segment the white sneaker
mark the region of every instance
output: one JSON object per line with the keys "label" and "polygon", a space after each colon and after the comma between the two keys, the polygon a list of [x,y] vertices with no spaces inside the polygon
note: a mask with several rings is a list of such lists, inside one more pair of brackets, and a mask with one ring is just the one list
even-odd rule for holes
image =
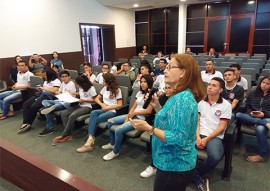
{"label": "white sneaker", "polygon": [[41,111],[41,115],[42,113],[44,115],[49,113],[56,109],[55,105],[52,106],[47,108],[46,108]]}
{"label": "white sneaker", "polygon": [[114,146],[109,143],[109,144],[104,145],[103,144],[102,149],[108,150],[112,149],[110,150],[114,149]]}
{"label": "white sneaker", "polygon": [[157,169],[151,166],[148,166],[144,171],[140,173],[140,176],[143,178],[148,178],[156,174]]}
{"label": "white sneaker", "polygon": [[116,154],[112,151],[111,152],[104,156],[103,159],[106,161],[112,160],[113,159],[119,155],[119,154],[120,153]]}

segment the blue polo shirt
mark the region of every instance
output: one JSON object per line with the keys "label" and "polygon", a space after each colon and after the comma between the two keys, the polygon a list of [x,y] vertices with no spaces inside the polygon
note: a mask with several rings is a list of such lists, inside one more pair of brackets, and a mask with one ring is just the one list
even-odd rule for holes
{"label": "blue polo shirt", "polygon": [[63,63],[62,60],[55,58],[53,59],[49,62],[53,65],[57,65],[59,68],[60,69],[64,68],[62,67]]}

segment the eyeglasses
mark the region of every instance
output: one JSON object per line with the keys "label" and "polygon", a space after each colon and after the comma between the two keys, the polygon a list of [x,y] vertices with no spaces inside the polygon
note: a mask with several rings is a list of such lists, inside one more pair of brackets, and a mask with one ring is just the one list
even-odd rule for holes
{"label": "eyeglasses", "polygon": [[62,75],[61,78],[68,77],[68,75]]}
{"label": "eyeglasses", "polygon": [[172,68],[181,68],[177,66],[167,65],[166,68],[166,70],[170,71]]}
{"label": "eyeglasses", "polygon": [[173,88],[170,87],[164,87],[164,90],[169,90]]}

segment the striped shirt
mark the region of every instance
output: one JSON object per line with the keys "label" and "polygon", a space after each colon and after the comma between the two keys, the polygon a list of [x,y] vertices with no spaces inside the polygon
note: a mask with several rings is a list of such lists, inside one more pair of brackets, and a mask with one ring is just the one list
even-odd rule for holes
{"label": "striped shirt", "polygon": [[179,172],[188,171],[194,169],[196,165],[197,157],[197,152],[195,146],[196,136],[196,132],[198,120],[198,105],[193,95],[189,90],[185,90],[169,98],[169,99],[160,111],[156,114],[154,126],[159,129],[164,130],[164,134],[166,142],[164,142],[155,136],[152,137],[152,152],[154,165],[159,169],[165,171],[170,171]]}

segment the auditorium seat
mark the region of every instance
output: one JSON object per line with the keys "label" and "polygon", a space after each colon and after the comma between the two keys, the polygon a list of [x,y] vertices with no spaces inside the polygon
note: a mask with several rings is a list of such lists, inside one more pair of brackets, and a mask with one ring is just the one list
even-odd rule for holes
{"label": "auditorium seat", "polygon": [[247,62],[248,57],[246,56],[237,56],[233,58],[236,59],[241,59],[243,63],[244,62]]}
{"label": "auditorium seat", "polygon": [[236,62],[230,62],[232,61],[228,62],[222,62],[220,66],[221,67],[225,67],[229,68],[231,66],[229,65],[236,64]]}
{"label": "auditorium seat", "polygon": [[36,85],[41,85],[42,86],[44,82],[43,78],[39,76],[30,76],[30,83],[32,88],[36,88],[38,86]]}
{"label": "auditorium seat", "polygon": [[248,84],[248,88],[247,93],[249,93],[251,89],[252,83],[251,76],[249,75],[245,75],[241,74],[242,78],[243,77],[247,80]]}
{"label": "auditorium seat", "polygon": [[116,74],[114,75],[119,83],[120,86],[124,86],[128,88],[129,92],[130,91],[132,90],[132,86],[130,78],[127,76]]}
{"label": "auditorium seat", "polygon": [[66,71],[68,71],[72,80],[75,80],[78,76],[79,75],[77,70],[72,70],[66,69]]}
{"label": "auditorium seat", "polygon": [[93,71],[100,73],[102,72],[102,66],[98,65],[93,65],[92,68]]}
{"label": "auditorium seat", "polygon": [[263,69],[260,75],[263,76],[269,76],[270,74],[270,69]]}
{"label": "auditorium seat", "polygon": [[124,63],[128,62],[128,59],[126,58],[120,58],[119,57],[118,62]]}
{"label": "auditorium seat", "polygon": [[260,73],[260,67],[259,63],[243,63],[242,68],[254,68],[256,72],[257,75],[261,74]]}
{"label": "auditorium seat", "polygon": [[250,58],[250,54],[248,53],[239,53],[238,56],[245,56],[249,59]]}
{"label": "auditorium seat", "polygon": [[260,65],[260,69],[262,69],[265,64],[262,59],[248,59],[247,62],[250,63],[259,63]]}
{"label": "auditorium seat", "polygon": [[136,63],[137,67],[139,68],[141,63],[140,59],[136,59],[132,58],[134,59],[130,59],[130,63],[132,64]]}
{"label": "auditorium seat", "polygon": [[264,69],[270,69],[270,64],[266,64]]}
{"label": "auditorium seat", "polygon": [[7,86],[6,81],[0,80],[0,92],[3,92],[7,90]]}
{"label": "auditorium seat", "polygon": [[226,61],[225,60],[224,58],[214,58],[211,60],[213,60],[216,66],[221,66],[221,63]]}
{"label": "auditorium seat", "polygon": [[103,64],[107,64],[111,67],[112,66],[112,62],[110,61],[103,61],[102,60],[101,65]]}
{"label": "auditorium seat", "polygon": [[243,59],[230,58],[232,59],[228,59],[228,62],[235,62],[241,66],[242,66],[243,61],[241,60]]}

